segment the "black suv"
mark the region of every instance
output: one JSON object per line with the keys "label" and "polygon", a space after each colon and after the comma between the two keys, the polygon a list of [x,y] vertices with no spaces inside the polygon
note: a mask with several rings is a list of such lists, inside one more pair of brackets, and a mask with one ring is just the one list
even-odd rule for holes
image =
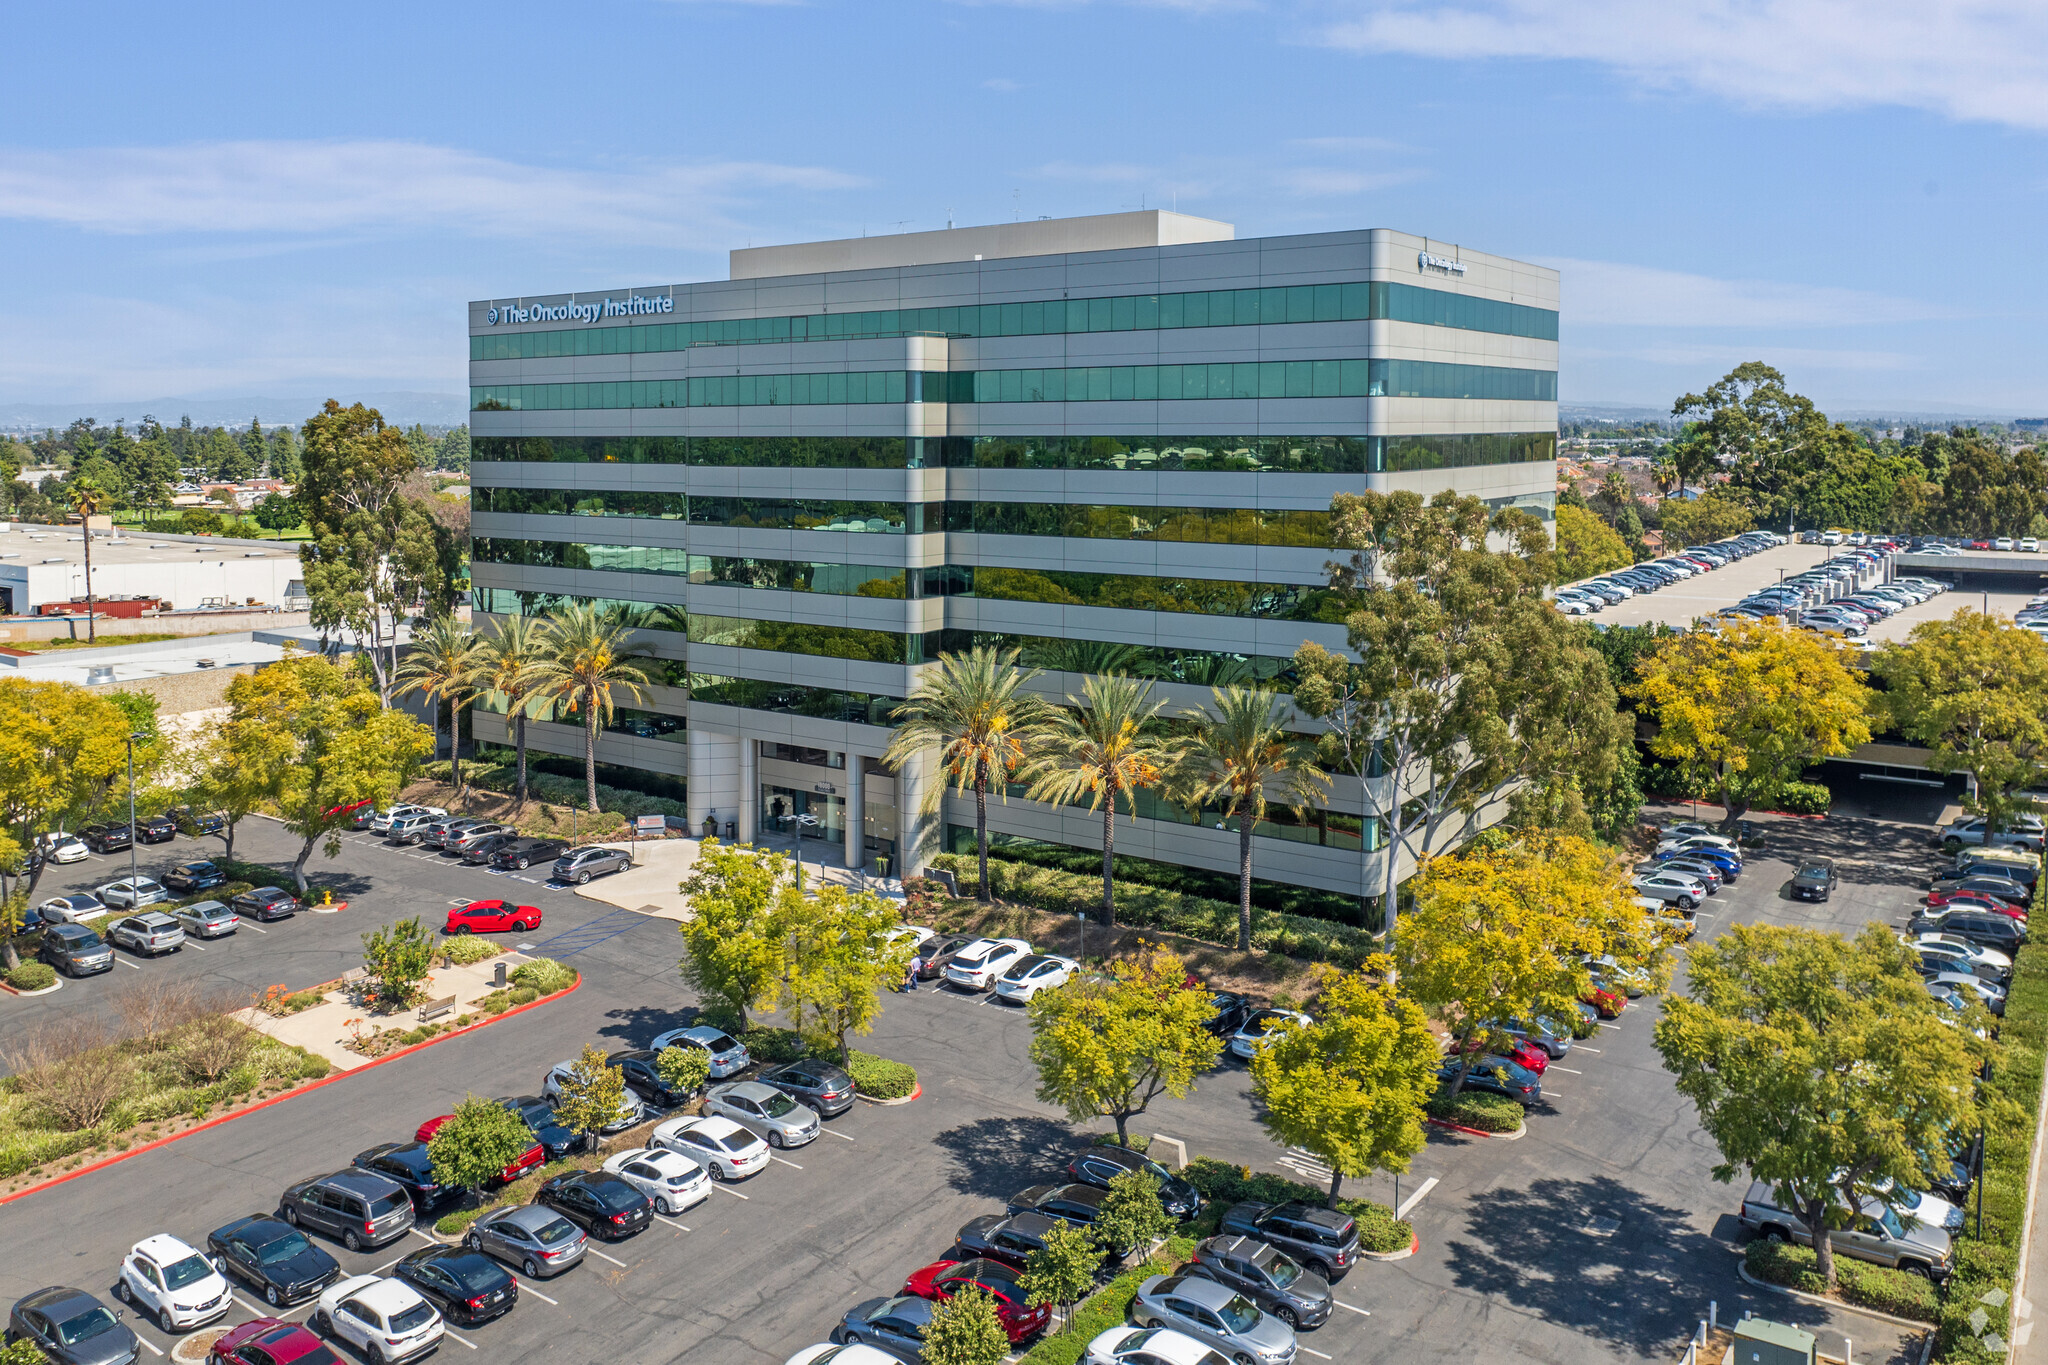
{"label": "black suv", "polygon": [[1162,1205],[1169,1214],[1180,1220],[1193,1219],[1200,1211],[1202,1202],[1200,1194],[1190,1183],[1173,1175],[1162,1165],[1139,1153],[1119,1147],[1103,1145],[1091,1147],[1075,1157],[1066,1168],[1067,1174],[1076,1182],[1107,1190],[1115,1177],[1136,1171],[1145,1171],[1158,1181]]}
{"label": "black suv", "polygon": [[1042,1214],[1027,1212],[1008,1217],[990,1214],[977,1217],[962,1227],[957,1234],[954,1259],[988,1258],[1022,1269],[1027,1268],[1029,1256],[1045,1247],[1047,1234],[1061,1221]]}
{"label": "black suv", "polygon": [[1249,1237],[1223,1235],[1207,1239],[1198,1246],[1186,1273],[1208,1278],[1231,1287],[1250,1298],[1259,1309],[1281,1319],[1291,1327],[1312,1328],[1323,1324],[1333,1312],[1334,1298],[1324,1277],[1305,1269],[1272,1245]]}
{"label": "black suv", "polygon": [[227,879],[225,874],[212,862],[205,860],[198,860],[178,865],[161,875],[161,881],[168,889],[188,894],[224,885]]}
{"label": "black suv", "polygon": [[1263,1240],[1290,1254],[1305,1267],[1332,1281],[1342,1276],[1359,1259],[1359,1242],[1355,1220],[1342,1212],[1295,1201],[1277,1205],[1249,1202],[1233,1205],[1222,1217],[1221,1232]]}
{"label": "black suv", "polygon": [[1827,901],[1838,883],[1838,875],[1831,859],[1814,857],[1801,859],[1790,885],[1792,898],[1822,902]]}
{"label": "black suv", "polygon": [[512,841],[491,854],[490,862],[493,868],[523,870],[534,864],[552,862],[569,847],[563,841],[541,838],[531,838]]}
{"label": "black suv", "polygon": [[310,1227],[338,1237],[351,1252],[382,1245],[405,1235],[414,1225],[414,1207],[405,1189],[393,1180],[371,1172],[351,1168],[295,1184],[285,1191],[279,1205],[284,1219],[296,1226]]}
{"label": "black suv", "polygon": [[2026,930],[2009,916],[1995,911],[1949,907],[1929,913],[1925,910],[1916,913],[1909,927],[1913,933],[1935,932],[1956,936],[1976,944],[2010,954],[2028,940]]}
{"label": "black suv", "polygon": [[226,825],[225,816],[218,812],[197,812],[189,805],[175,807],[166,812],[181,832],[193,837],[204,835],[217,835],[224,832]]}
{"label": "black suv", "polygon": [[654,1107],[664,1110],[676,1109],[692,1098],[692,1094],[673,1088],[655,1066],[656,1053],[642,1048],[610,1054],[606,1065],[619,1068],[630,1091]]}
{"label": "black suv", "polygon": [[208,1234],[207,1252],[220,1260],[224,1273],[261,1291],[267,1303],[278,1308],[316,1295],[342,1276],[336,1259],[307,1240],[303,1233],[268,1214],[239,1219]]}
{"label": "black suv", "polygon": [[1005,1211],[1012,1216],[1033,1211],[1081,1227],[1091,1227],[1097,1222],[1106,1195],[1101,1189],[1078,1184],[1056,1185],[1047,1184],[1028,1188],[1011,1197]]}
{"label": "black suv", "polygon": [[176,822],[167,815],[160,814],[141,819],[135,829],[137,841],[147,844],[155,844],[170,841],[178,832]]}
{"label": "black suv", "polygon": [[104,854],[129,848],[133,842],[130,829],[127,825],[93,824],[82,827],[75,834],[94,852]]}
{"label": "black suv", "polygon": [[427,1143],[418,1141],[379,1144],[357,1155],[352,1163],[356,1168],[381,1176],[400,1186],[408,1196],[417,1215],[422,1215],[446,1198],[461,1191],[440,1184],[435,1180]]}

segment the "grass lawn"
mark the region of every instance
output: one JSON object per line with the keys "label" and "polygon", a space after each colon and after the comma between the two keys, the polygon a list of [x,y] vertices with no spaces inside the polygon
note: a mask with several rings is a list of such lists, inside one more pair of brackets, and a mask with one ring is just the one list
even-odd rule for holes
{"label": "grass lawn", "polygon": [[179,639],[203,639],[203,636],[184,636],[177,633],[157,633],[115,634],[110,632],[96,640],[68,638],[10,643],[11,648],[40,652],[80,648],[99,648],[121,645],[148,643]]}

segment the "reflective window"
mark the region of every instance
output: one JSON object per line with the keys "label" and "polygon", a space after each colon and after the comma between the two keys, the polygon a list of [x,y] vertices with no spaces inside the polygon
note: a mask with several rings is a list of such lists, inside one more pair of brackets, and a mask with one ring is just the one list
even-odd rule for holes
{"label": "reflective window", "polygon": [[693,643],[886,663],[907,663],[904,634],[856,628],[691,613],[689,620],[688,639]]}
{"label": "reflective window", "polygon": [[698,702],[880,726],[894,725],[890,714],[904,703],[902,698],[702,673],[689,673],[687,679],[693,702]]}
{"label": "reflective window", "polygon": [[988,534],[1328,548],[1330,541],[1330,513],[1326,510],[1120,506],[962,500],[947,503],[947,531]]}
{"label": "reflective window", "polygon": [[1326,588],[1308,585],[1236,582],[1231,580],[1090,573],[981,566],[972,571],[972,594],[978,597],[1068,605],[1295,620],[1344,620],[1343,604]]}

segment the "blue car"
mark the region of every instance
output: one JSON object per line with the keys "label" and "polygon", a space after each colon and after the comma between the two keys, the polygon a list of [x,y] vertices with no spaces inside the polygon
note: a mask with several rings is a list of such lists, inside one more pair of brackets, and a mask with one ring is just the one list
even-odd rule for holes
{"label": "blue car", "polygon": [[1708,862],[1720,869],[1723,882],[1731,884],[1738,880],[1743,864],[1739,856],[1730,850],[1709,846],[1702,846],[1689,849],[1672,851],[1656,855],[1655,861],[1663,862],[1675,857],[1684,857]]}

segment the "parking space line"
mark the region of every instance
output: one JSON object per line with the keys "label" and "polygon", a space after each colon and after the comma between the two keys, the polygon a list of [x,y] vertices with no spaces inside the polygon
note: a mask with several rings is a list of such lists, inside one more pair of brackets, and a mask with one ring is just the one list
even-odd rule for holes
{"label": "parking space line", "polygon": [[692,1231],[688,1227],[660,1214],[651,1214],[655,1221],[661,1222],[684,1232]]}
{"label": "parking space line", "polygon": [[1297,1343],[1299,1351],[1311,1355],[1327,1360],[1334,1359],[1329,1355]]}
{"label": "parking space line", "polygon": [[143,970],[140,966],[134,963],[128,962],[123,958],[117,956],[114,960],[135,970]]}
{"label": "parking space line", "polygon": [[1405,1219],[1409,1213],[1438,1183],[1438,1177],[1431,1176],[1408,1196],[1398,1208],[1395,1215],[1397,1219]]}
{"label": "parking space line", "polygon": [[180,947],[190,947],[203,953],[207,951],[205,947],[199,944],[188,941]]}
{"label": "parking space line", "polygon": [[146,1339],[136,1333],[136,1339],[138,1343],[160,1358],[164,1356],[165,1352],[151,1343]]}
{"label": "parking space line", "polygon": [[731,1189],[726,1185],[722,1183],[714,1183],[713,1188],[721,1190],[735,1197],[745,1200],[749,1199],[749,1196],[738,1191]]}
{"label": "parking space line", "polygon": [[1601,1050],[1589,1047],[1582,1044],[1576,1044],[1577,1049],[1598,1055]]}
{"label": "parking space line", "polygon": [[854,1143],[856,1139],[849,1135],[839,1133],[828,1128],[824,1128],[820,1130],[827,1135],[836,1137]]}
{"label": "parking space line", "polygon": [[478,1349],[474,1343],[443,1327],[443,1336],[464,1345],[472,1350]]}
{"label": "parking space line", "polygon": [[519,1286],[522,1295],[529,1294],[553,1305],[559,1306],[559,1302],[533,1288],[530,1282],[514,1277]]}
{"label": "parking space line", "polygon": [[1620,1026],[1606,1023],[1600,1023],[1597,1027],[1608,1029],[1614,1031],[1619,1031]]}
{"label": "parking space line", "polygon": [[256,1317],[270,1316],[266,1310],[257,1308],[244,1299],[238,1294],[234,1294],[233,1298],[236,1303]]}
{"label": "parking space line", "polygon": [[434,1238],[423,1232],[416,1225],[408,1230],[414,1235],[417,1235],[430,1244],[436,1246],[444,1245]]}
{"label": "parking space line", "polygon": [[1547,1070],[1555,1070],[1569,1074],[1579,1075],[1584,1073],[1571,1068],[1566,1068],[1554,1062],[1548,1065]]}
{"label": "parking space line", "polygon": [[589,1254],[597,1256],[623,1269],[628,1268],[625,1263],[593,1247],[587,1247]]}
{"label": "parking space line", "polygon": [[1370,1310],[1365,1310],[1343,1302],[1333,1299],[1333,1303],[1337,1307],[1346,1309],[1364,1316],[1371,1316]]}
{"label": "parking space line", "polygon": [[771,1153],[770,1159],[795,1169],[802,1170],[803,1167]]}

